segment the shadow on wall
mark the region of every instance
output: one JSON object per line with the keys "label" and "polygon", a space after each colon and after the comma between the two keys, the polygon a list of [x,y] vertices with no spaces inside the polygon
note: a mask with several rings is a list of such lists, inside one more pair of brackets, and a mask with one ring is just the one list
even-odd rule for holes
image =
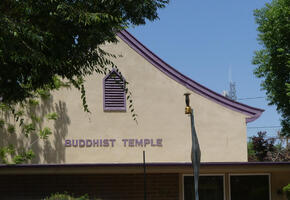
{"label": "shadow on wall", "polygon": [[[31,132],[26,138],[24,130],[19,126],[19,122],[20,121],[16,122],[13,117],[7,114],[0,117],[4,119],[7,123],[5,128],[0,128],[0,147],[2,147],[10,145],[14,146],[17,154],[21,154],[21,152],[26,151],[30,149],[35,153],[35,157],[29,162],[34,164],[57,163],[65,163],[65,153],[64,140],[68,133],[68,126],[70,122],[69,116],[67,114],[67,110],[66,103],[62,101],[55,102],[52,95],[48,97],[40,100],[39,103],[34,105],[30,104],[26,107],[26,111],[27,116],[24,120],[24,124],[35,124],[35,131]],[[45,127],[49,127],[53,133],[46,139],[41,139],[39,133],[41,129],[42,131]],[[52,113],[57,114],[57,120],[48,119],[48,115]],[[14,131],[9,130],[9,125],[7,124],[14,125],[15,129]]]}

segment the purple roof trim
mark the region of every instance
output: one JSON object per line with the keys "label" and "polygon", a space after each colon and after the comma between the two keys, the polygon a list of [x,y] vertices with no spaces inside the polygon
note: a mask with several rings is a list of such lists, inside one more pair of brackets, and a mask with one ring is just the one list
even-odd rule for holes
{"label": "purple roof trim", "polygon": [[[12,165],[8,165],[0,164],[0,169],[3,168],[40,168],[59,167],[108,167],[112,166],[119,167],[134,167],[143,166],[143,163],[85,163],[83,164],[26,164]],[[290,168],[290,162],[203,162],[202,161],[201,166],[289,166]],[[172,162],[174,163],[146,163],[147,166],[186,166],[191,167],[193,163],[189,162],[181,163],[176,163]]]}
{"label": "purple roof trim", "polygon": [[213,101],[233,110],[250,116],[246,118],[246,122],[251,122],[257,119],[261,115],[264,110],[262,109],[256,108],[234,101],[227,98],[205,87],[179,72],[160,58],[146,47],[127,31],[123,30],[116,35],[120,38],[126,43],[133,49],[142,56],[153,65],[168,76],[184,86],[189,89]]}

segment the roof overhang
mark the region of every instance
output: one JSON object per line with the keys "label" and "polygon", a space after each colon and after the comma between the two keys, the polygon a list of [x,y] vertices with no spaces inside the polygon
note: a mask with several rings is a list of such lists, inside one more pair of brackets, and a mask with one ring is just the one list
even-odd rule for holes
{"label": "roof overhang", "polygon": [[[110,174],[112,173],[117,174],[128,173],[126,174],[139,173],[143,173],[143,163],[102,163],[104,164],[96,163],[88,163],[84,164],[32,164],[10,165],[0,165],[0,174],[4,175],[27,174],[94,174],[105,173]],[[290,174],[290,162],[201,162],[200,173],[262,173],[279,172],[284,171]],[[192,173],[192,163],[146,163],[147,172],[150,173],[184,173],[182,174]]]}

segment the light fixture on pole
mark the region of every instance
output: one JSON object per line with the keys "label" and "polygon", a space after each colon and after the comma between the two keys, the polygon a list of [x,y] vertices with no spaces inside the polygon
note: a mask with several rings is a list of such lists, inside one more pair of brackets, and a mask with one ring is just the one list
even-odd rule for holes
{"label": "light fixture on pole", "polygon": [[189,97],[190,93],[186,93],[184,94],[185,96],[185,101],[186,105],[185,110],[185,114],[190,114],[192,109],[191,109],[190,105],[190,101]]}

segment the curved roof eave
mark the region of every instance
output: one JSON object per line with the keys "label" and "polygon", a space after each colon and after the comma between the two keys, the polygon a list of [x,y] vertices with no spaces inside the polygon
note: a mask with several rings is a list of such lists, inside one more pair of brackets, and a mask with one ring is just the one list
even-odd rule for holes
{"label": "curved roof eave", "polygon": [[234,101],[227,98],[215,92],[196,82],[184,75],[179,72],[160,58],[146,47],[127,31],[125,30],[117,33],[118,37],[122,39],[126,43],[133,49],[153,65],[168,76],[179,83],[183,85],[187,88],[217,103],[235,111],[242,113],[248,116],[246,119],[246,122],[251,122],[257,119],[261,115],[264,110],[262,109],[256,108]]}

